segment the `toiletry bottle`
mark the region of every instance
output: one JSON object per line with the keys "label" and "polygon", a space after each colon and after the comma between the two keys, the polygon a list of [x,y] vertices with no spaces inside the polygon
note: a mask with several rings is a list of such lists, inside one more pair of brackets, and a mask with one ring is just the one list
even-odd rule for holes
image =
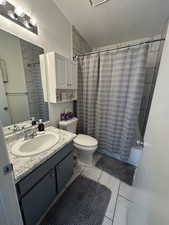
{"label": "toiletry bottle", "polygon": [[45,127],[42,121],[42,119],[39,120],[38,131],[40,131],[40,132],[45,130]]}
{"label": "toiletry bottle", "polygon": [[65,113],[61,113],[60,117],[61,121],[63,121],[65,116]]}
{"label": "toiletry bottle", "polygon": [[33,116],[31,120],[32,126],[35,126],[36,124],[35,116],[34,118]]}

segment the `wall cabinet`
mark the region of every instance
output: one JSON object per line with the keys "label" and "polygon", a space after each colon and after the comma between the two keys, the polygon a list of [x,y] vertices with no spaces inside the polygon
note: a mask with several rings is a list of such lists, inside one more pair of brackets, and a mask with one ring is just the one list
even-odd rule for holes
{"label": "wall cabinet", "polygon": [[24,178],[19,182],[16,185],[17,192],[23,218],[25,225],[35,225],[48,208],[53,201],[57,195],[65,186],[71,177],[73,173],[73,147],[72,143],[67,145],[59,151],[52,157],[45,162],[31,173]]}
{"label": "wall cabinet", "polygon": [[[76,100],[77,84],[77,63],[54,52],[49,52],[40,56],[41,72],[42,79],[42,83],[44,94],[45,101],[47,101],[51,103],[55,103],[63,101],[62,96],[64,92],[64,100],[66,100],[65,95],[70,96],[66,99],[68,100]],[[60,99],[59,100],[58,95],[60,95]],[[72,93],[72,95],[69,94]],[[69,97],[72,96],[72,98]]]}
{"label": "wall cabinet", "polygon": [[77,90],[77,63],[69,60],[67,60],[66,62],[67,66],[66,64],[67,72],[67,88],[70,89]]}
{"label": "wall cabinet", "polygon": [[54,57],[54,64],[55,70],[54,70],[51,68],[52,71],[50,72],[53,72],[53,76],[56,77],[56,89],[67,89],[68,87],[67,78],[68,80],[67,76],[68,78],[68,71],[69,73],[67,66],[67,61],[63,56],[57,55],[54,53],[52,53],[50,57],[48,59],[50,62],[50,58]]}

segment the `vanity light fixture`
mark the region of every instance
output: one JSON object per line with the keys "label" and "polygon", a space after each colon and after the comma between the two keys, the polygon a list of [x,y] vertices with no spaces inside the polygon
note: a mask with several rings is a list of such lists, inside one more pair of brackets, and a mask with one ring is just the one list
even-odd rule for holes
{"label": "vanity light fixture", "polygon": [[17,18],[16,14],[11,10],[9,10],[8,13],[9,17],[13,19],[14,20],[18,19]]}
{"label": "vanity light fixture", "polygon": [[4,5],[3,6],[6,4],[6,0],[0,0],[0,5]]}
{"label": "vanity light fixture", "polygon": [[17,16],[24,17],[25,13],[24,12],[21,8],[15,8],[15,10],[14,11]]}
{"label": "vanity light fixture", "polygon": [[36,34],[38,34],[38,30],[37,23],[35,19],[30,17],[29,15],[24,12],[22,8],[18,7],[16,7],[6,0],[0,0],[0,15],[1,15],[11,20],[17,24],[32,32]]}
{"label": "vanity light fixture", "polygon": [[30,20],[30,24],[34,26],[38,25],[37,24],[36,20],[32,18]]}
{"label": "vanity light fixture", "polygon": [[24,22],[25,27],[29,29],[31,29],[30,23],[26,20]]}

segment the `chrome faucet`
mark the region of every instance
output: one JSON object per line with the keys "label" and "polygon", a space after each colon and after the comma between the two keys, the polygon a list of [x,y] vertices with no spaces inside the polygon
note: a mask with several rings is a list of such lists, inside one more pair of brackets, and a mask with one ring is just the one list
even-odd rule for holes
{"label": "chrome faucet", "polygon": [[13,132],[16,132],[20,130],[20,127],[18,125],[14,124],[13,127]]}
{"label": "chrome faucet", "polygon": [[37,137],[37,133],[36,129],[30,129],[32,130],[28,129],[30,130],[25,130],[24,133],[24,140],[33,139],[36,135]]}

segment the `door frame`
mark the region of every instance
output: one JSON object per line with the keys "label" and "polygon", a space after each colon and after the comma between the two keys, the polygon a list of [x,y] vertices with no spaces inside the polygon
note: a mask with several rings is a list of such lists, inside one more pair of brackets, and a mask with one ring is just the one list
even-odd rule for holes
{"label": "door frame", "polygon": [[[5,84],[3,80],[2,71],[0,66],[0,87],[1,91],[0,96],[1,101],[0,106],[1,104],[1,108],[0,110],[2,114],[1,119],[1,121],[2,119],[4,124],[2,125],[6,126],[11,124],[11,116],[9,112],[9,107],[8,100],[6,95]],[[4,107],[8,108],[7,109],[5,112]]]}
{"label": "door frame", "polygon": [[7,225],[23,225],[23,223],[19,204],[16,190],[13,171],[11,171],[5,174],[4,171],[4,167],[9,164],[10,166],[10,162],[7,150],[7,147],[3,131],[2,123],[0,121],[0,224]]}

